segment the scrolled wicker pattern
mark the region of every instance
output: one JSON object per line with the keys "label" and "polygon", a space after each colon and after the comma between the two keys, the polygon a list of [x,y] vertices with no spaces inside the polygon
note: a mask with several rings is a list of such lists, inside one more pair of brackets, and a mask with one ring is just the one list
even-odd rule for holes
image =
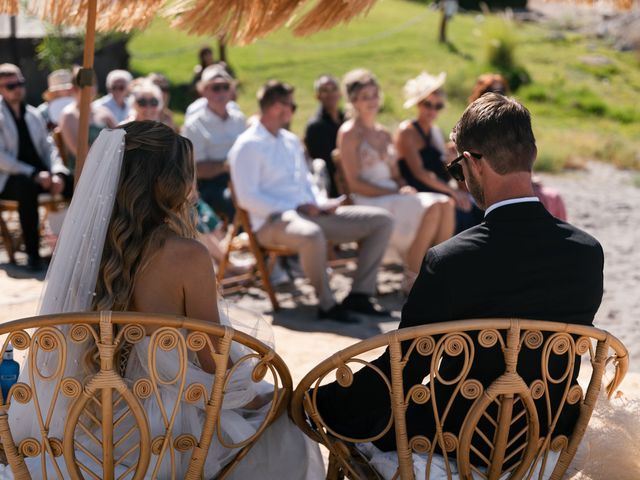
{"label": "scrolled wicker pattern", "polygon": [[[370,338],[334,354],[311,370],[302,380],[294,393],[290,413],[297,425],[311,438],[325,445],[330,452],[328,478],[371,478],[376,470],[369,464],[370,473],[363,469],[363,455],[355,453],[354,444],[375,441],[394,428],[399,466],[395,478],[414,479],[413,452],[427,457],[426,479],[434,453],[444,455],[448,477],[452,478],[448,460],[456,460],[460,478],[471,478],[473,474],[493,480],[507,474],[514,479],[531,478],[536,464],[546,464],[550,452],[561,452],[551,478],[560,480],[572,459],[583,436],[602,385],[605,368],[610,364],[614,370],[605,391],[611,397],[628,369],[628,353],[623,344],[608,332],[587,326],[521,319],[484,319],[439,323],[404,329]],[[371,369],[386,383],[391,407],[390,422],[377,434],[368,438],[352,438],[341,435],[326,424],[318,408],[317,397],[318,387],[335,376],[340,387],[347,388],[354,382],[354,366]],[[477,355],[485,348],[498,348],[504,358],[504,369],[490,385],[484,385],[470,374]],[[431,405],[436,427],[432,438],[422,435],[409,436],[407,432],[406,413],[410,404]],[[423,375],[430,380],[425,384],[403,385],[403,371],[413,353],[432,358]],[[539,377],[527,385],[518,372],[518,358],[522,349],[537,350],[541,359]],[[445,423],[454,402],[459,396],[472,403],[457,434],[446,430]],[[571,436],[553,434],[563,408],[578,404],[578,421]],[[588,355],[592,368],[587,390],[573,383],[577,356]],[[362,359],[369,351],[388,346],[391,373],[387,375],[371,362]],[[458,371],[445,377],[438,369],[444,355],[461,360]],[[562,359],[562,370],[550,366],[551,358]],[[488,436],[479,424],[492,426],[493,434]],[[560,400],[551,401],[551,390],[560,392]],[[439,392],[446,385],[447,397]],[[307,417],[314,423],[314,429],[307,422]]]}
{"label": "scrolled wicker pattern", "polygon": [[[257,383],[266,377],[275,384],[271,407],[263,423],[251,437],[230,446],[239,449],[234,458],[216,477],[225,479],[256,442],[266,427],[284,411],[289,402],[292,389],[290,373],[281,358],[270,348],[250,336],[231,328],[182,317],[128,313],[103,312],[32,317],[0,325],[0,335],[9,334],[0,350],[3,355],[10,340],[16,349],[30,349],[29,362],[21,368],[29,369],[29,384],[17,383],[10,389],[7,400],[0,397],[0,440],[15,479],[28,479],[42,475],[40,464],[37,472],[30,472],[24,459],[30,457],[48,458],[49,469],[44,478],[63,478],[62,461],[72,479],[93,478],[157,478],[161,462],[171,464],[172,478],[177,478],[175,457],[179,453],[192,452],[185,479],[202,479],[202,469],[212,441],[220,441],[220,411],[226,387],[233,372],[246,362],[255,362],[251,379]],[[178,399],[202,405],[207,413],[199,439],[190,432],[176,431],[175,417],[182,404],[164,405],[160,398],[160,390],[167,385],[178,390]],[[63,375],[67,352],[67,342],[87,343],[97,348],[100,369],[81,381]],[[149,341],[147,364],[150,378],[139,378],[134,382],[126,381],[119,374],[118,355],[122,348],[142,341],[147,336]],[[12,401],[32,404],[42,433],[40,438],[25,438],[16,446],[9,425],[9,408]],[[186,373],[189,355],[208,347],[211,353],[216,372],[211,390],[198,383],[187,384]],[[49,436],[48,431],[55,404],[61,398],[69,400],[63,439]],[[155,397],[163,422],[163,434],[152,438],[147,416],[141,402]],[[158,373],[156,359],[159,352],[175,352],[179,364],[174,378],[165,378]],[[53,383],[56,393],[52,405],[43,405],[32,385],[36,377]],[[248,347],[249,353],[231,366],[229,355],[233,341]],[[55,352],[56,361],[44,373],[38,370],[37,357],[43,352]],[[102,468],[98,473],[78,458],[80,452]],[[57,326],[70,326],[66,338]],[[127,471],[116,477],[115,470],[119,466]]]}

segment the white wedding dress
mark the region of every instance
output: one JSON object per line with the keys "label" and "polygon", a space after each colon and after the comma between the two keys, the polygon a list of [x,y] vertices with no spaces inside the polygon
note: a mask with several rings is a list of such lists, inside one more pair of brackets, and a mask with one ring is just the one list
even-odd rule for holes
{"label": "white wedding dress", "polygon": [[[40,315],[90,310],[100,262],[119,178],[125,142],[125,131],[121,129],[103,131],[92,147],[68,212],[46,279],[39,310]],[[304,435],[284,413],[266,429],[257,442],[234,470],[229,479],[287,479],[312,480],[324,478],[324,466],[318,446]],[[250,377],[255,363],[245,362],[240,364],[227,384],[220,416],[220,433],[227,445],[236,444],[254,434],[261,425],[269,410],[271,403],[258,408],[245,408],[258,395],[273,392],[274,386],[266,380],[256,383]],[[160,385],[159,394],[165,410],[171,412],[179,402],[173,433],[174,439],[183,433],[199,438],[205,417],[204,405],[186,403],[174,385]],[[40,425],[31,402],[24,404],[13,402],[9,409],[9,421],[15,444],[28,437],[40,438]],[[256,337],[273,348],[273,338],[270,326],[257,315],[244,315],[236,320],[226,308],[220,308],[220,322]],[[147,357],[150,339],[146,337],[131,350],[124,379],[132,385],[138,378],[149,378]],[[204,478],[213,478],[234,456],[237,450],[222,447],[215,433],[204,465]],[[80,363],[86,347],[82,344],[67,342],[65,377],[83,378],[84,373]],[[166,431],[156,396],[152,395],[141,403],[149,419],[152,439]],[[174,377],[178,363],[176,350],[168,351],[157,350],[156,363],[158,376],[165,379]],[[68,398],[58,396],[47,436],[63,438],[65,412],[69,405]],[[190,450],[184,454],[176,453],[176,474],[172,476],[168,454],[162,458],[158,479],[183,478],[191,454]],[[43,469],[47,470],[48,478],[58,478],[48,453],[37,457],[27,458],[26,463],[33,478],[44,478]],[[202,383],[210,392],[214,377],[200,369],[194,355],[187,367],[186,384]],[[52,383],[37,378],[31,386],[37,390],[41,408],[45,411],[55,397]],[[57,361],[57,355],[39,352],[36,363],[42,373],[50,372]],[[236,362],[250,350],[234,342],[231,351],[231,360]],[[85,453],[77,452],[79,460],[99,473],[100,469]],[[13,479],[9,466],[0,465],[0,479]],[[56,457],[64,478],[69,478],[62,457]],[[28,369],[23,368],[19,381],[30,384]],[[125,452],[136,439],[130,438],[116,450]],[[128,465],[119,465],[116,470],[116,478],[126,472]],[[149,478],[158,457],[152,454]],[[129,426],[125,421],[118,428],[125,432]],[[92,443],[77,439],[85,446]],[[69,327],[61,327],[63,335]]]}

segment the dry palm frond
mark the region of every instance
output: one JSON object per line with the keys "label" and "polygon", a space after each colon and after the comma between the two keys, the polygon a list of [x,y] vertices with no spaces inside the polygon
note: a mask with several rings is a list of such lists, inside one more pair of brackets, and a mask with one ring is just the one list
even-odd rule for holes
{"label": "dry palm frond", "polygon": [[[285,25],[307,0],[97,0],[96,30],[101,31],[143,29],[160,13],[169,18],[173,27],[184,29],[193,34],[223,36],[230,43],[245,44],[274,31]],[[376,0],[316,0],[316,4],[295,23],[294,34],[304,35],[334,26],[370,9]],[[28,0],[26,11],[56,25],[84,26],[87,21],[90,0]],[[18,14],[19,0],[0,0],[0,13]]]}
{"label": "dry palm frond", "polygon": [[200,35],[204,34],[223,35],[231,43],[248,43],[259,37],[279,28],[284,24],[304,0],[179,0],[165,11],[165,15],[173,18],[172,26],[185,29],[191,33]]}
{"label": "dry palm frond", "polygon": [[18,14],[18,0],[0,0],[0,14],[5,14],[13,16]]}
{"label": "dry palm frond", "polygon": [[329,29],[340,23],[349,21],[359,14],[367,14],[375,2],[375,0],[318,0],[315,6],[298,21],[295,24],[293,31],[295,35],[302,36],[317,32],[324,29]]}

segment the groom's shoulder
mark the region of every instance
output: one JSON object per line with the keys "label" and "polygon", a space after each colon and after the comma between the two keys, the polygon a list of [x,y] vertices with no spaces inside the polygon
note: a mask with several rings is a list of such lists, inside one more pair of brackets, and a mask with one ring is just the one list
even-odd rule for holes
{"label": "groom's shoulder", "polygon": [[466,230],[443,242],[435,246],[431,249],[439,260],[458,258],[476,254],[484,249],[489,238],[489,231],[487,225],[483,223]]}

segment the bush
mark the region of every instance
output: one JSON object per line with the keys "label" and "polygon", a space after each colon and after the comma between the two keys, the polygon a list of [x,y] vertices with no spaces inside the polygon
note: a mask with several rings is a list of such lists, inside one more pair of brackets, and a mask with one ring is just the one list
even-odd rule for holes
{"label": "bush", "polygon": [[511,23],[504,19],[498,26],[493,29],[486,32],[487,49],[486,47],[487,62],[494,70],[502,74],[508,81],[511,89],[515,92],[522,86],[530,83],[531,79],[530,75],[524,66],[518,64],[516,60],[515,53],[517,41],[512,31]]}

